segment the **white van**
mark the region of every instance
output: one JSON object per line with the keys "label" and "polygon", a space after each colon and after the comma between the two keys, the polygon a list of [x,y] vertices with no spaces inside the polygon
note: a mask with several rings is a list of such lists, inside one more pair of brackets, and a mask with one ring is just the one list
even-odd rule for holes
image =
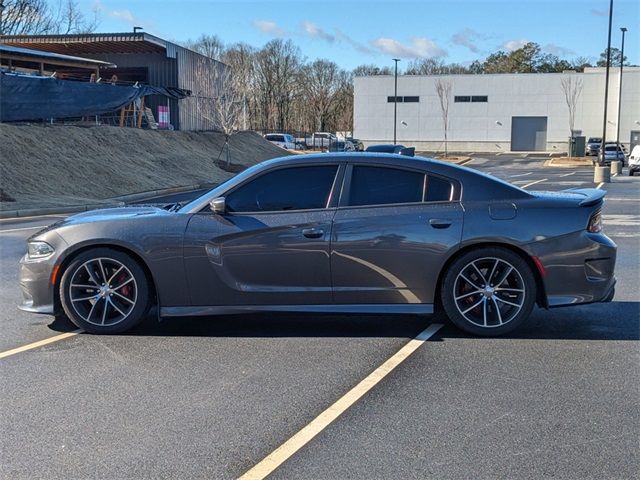
{"label": "white van", "polygon": [[629,176],[633,176],[635,172],[640,171],[640,145],[635,145],[629,157],[628,163],[629,167]]}

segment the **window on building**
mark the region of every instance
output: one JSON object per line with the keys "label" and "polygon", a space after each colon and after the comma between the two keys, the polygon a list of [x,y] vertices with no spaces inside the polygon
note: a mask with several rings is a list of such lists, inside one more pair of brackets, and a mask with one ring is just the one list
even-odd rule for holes
{"label": "window on building", "polygon": [[[394,98],[397,98],[393,96],[388,96],[388,103],[394,103]],[[397,99],[397,103],[399,103],[403,102],[403,98],[402,96],[398,96]]]}
{"label": "window on building", "polygon": [[338,168],[336,164],[323,166],[297,167],[281,169],[263,175],[238,188],[226,197],[226,204],[229,212],[249,212],[298,210],[326,208],[336,173]]}
{"label": "window on building", "polygon": [[458,103],[463,102],[471,102],[471,97],[469,96],[455,96],[454,98],[454,102]]}
{"label": "window on building", "polygon": [[418,103],[419,101],[419,96],[404,96],[403,100],[405,104],[406,103]]}
{"label": "window on building", "polygon": [[488,102],[488,96],[472,96],[471,99],[472,102]]}

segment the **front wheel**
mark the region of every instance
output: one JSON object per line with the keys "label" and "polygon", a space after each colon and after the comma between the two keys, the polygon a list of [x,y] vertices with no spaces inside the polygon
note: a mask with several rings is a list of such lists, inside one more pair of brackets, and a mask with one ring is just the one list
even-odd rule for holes
{"label": "front wheel", "polygon": [[82,253],[73,259],[65,270],[60,283],[60,298],[64,311],[73,323],[87,332],[102,334],[116,334],[128,330],[140,322],[146,313],[149,302],[149,289],[145,273],[137,262],[126,253],[106,248],[97,248]]}
{"label": "front wheel", "polygon": [[495,247],[488,247],[470,251],[462,255],[451,264],[445,274],[441,290],[442,304],[447,315],[456,326],[469,333],[482,336],[495,336],[504,334],[518,328],[529,316],[536,300],[536,282],[530,267],[519,255],[507,249]]}

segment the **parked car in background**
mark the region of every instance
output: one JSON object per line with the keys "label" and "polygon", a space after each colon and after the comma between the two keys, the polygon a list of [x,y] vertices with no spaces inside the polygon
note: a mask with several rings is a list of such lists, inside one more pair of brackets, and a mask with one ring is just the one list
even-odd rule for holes
{"label": "parked car in background", "polygon": [[304,144],[306,148],[325,149],[329,149],[333,143],[338,141],[338,140],[335,134],[327,132],[314,132],[311,136],[295,139],[299,142]]}
{"label": "parked car in background", "polygon": [[280,133],[274,133],[270,134],[263,135],[265,139],[278,146],[285,149],[289,149],[293,150],[296,149],[296,143],[295,139],[292,135],[288,134]]}
{"label": "parked car in background", "polygon": [[636,145],[633,149],[629,157],[628,163],[629,167],[629,176],[633,176],[636,172],[640,171],[640,145]]}
{"label": "parked car in background", "polygon": [[366,152],[387,153],[394,154],[398,154],[408,156],[415,156],[415,147],[405,147],[404,145],[394,144],[379,144],[367,147]]}
{"label": "parked car in background", "polygon": [[329,152],[350,152],[357,151],[355,147],[352,142],[346,141],[338,140],[333,142],[328,149]]}
{"label": "parked car in background", "polygon": [[597,156],[601,147],[602,139],[598,137],[590,137],[587,142],[585,153],[586,156]]}
{"label": "parked car in background", "polygon": [[604,151],[601,147],[599,154],[599,159],[605,164],[609,164],[613,161],[621,161],[623,166],[625,165],[625,161],[626,157],[624,150],[619,144],[613,143],[605,143]]}
{"label": "parked car in background", "polygon": [[346,140],[352,143],[353,144],[356,151],[364,151],[364,145],[362,141],[353,137],[346,137]]}

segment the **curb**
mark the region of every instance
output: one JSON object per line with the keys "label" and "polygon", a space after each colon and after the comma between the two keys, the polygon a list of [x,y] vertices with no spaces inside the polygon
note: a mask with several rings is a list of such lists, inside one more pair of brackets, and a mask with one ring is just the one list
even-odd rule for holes
{"label": "curb", "polygon": [[55,214],[77,213],[96,209],[105,208],[123,207],[126,203],[134,201],[142,200],[175,193],[179,193],[207,188],[211,188],[217,184],[213,182],[203,182],[203,183],[185,186],[173,187],[130,194],[114,197],[103,203],[93,203],[80,205],[23,209],[0,211],[0,219],[16,218]]}
{"label": "curb", "polygon": [[120,207],[124,206],[124,202],[109,203],[103,203],[79,205],[66,207],[54,207],[38,208],[15,210],[10,210],[0,211],[0,219],[15,218],[37,216],[43,215],[58,214],[75,213],[102,208],[107,208]]}

